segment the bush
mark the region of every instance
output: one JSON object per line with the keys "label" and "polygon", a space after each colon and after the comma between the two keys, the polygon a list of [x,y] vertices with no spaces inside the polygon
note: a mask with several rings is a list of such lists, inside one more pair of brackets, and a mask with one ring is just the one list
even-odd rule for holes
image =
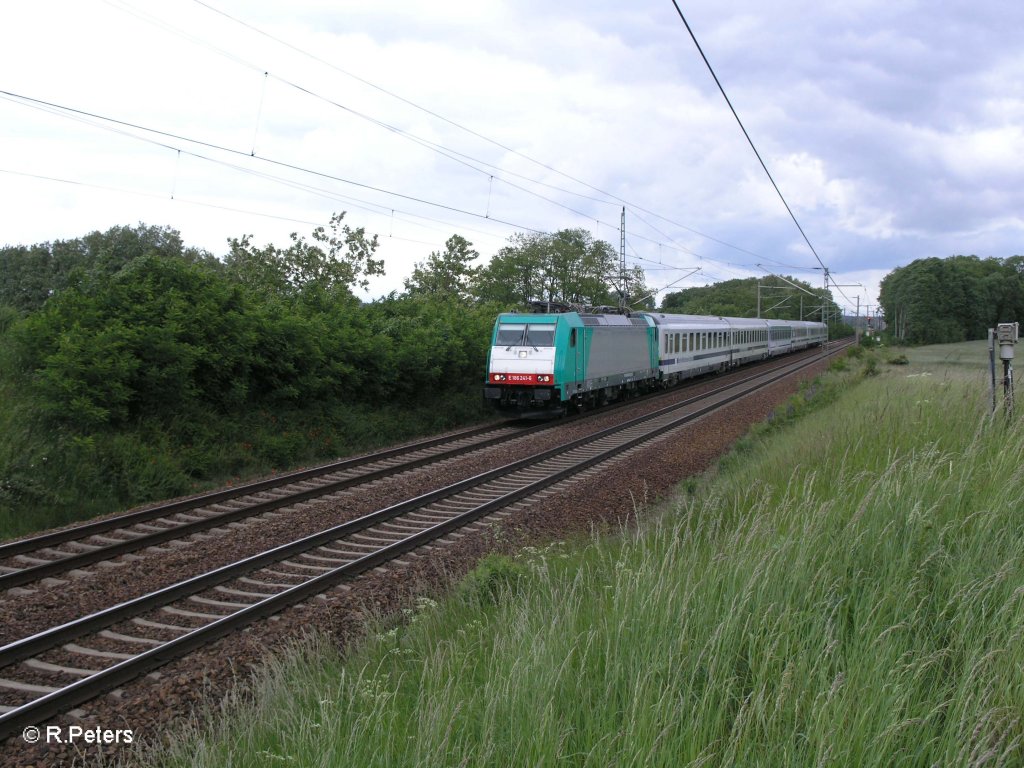
{"label": "bush", "polygon": [[527,577],[528,571],[525,565],[505,555],[492,554],[483,558],[461,583],[459,589],[460,594],[470,600],[485,604],[494,604],[504,595],[518,593]]}

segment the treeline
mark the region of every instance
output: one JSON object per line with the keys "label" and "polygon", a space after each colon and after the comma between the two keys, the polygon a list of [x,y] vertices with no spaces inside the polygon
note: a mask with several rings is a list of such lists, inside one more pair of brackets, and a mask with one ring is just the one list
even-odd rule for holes
{"label": "treeline", "polygon": [[194,489],[199,482],[272,469],[354,451],[484,416],[480,393],[494,315],[539,300],[609,303],[615,297],[604,279],[615,259],[611,247],[578,230],[514,237],[485,268],[474,265],[480,254],[459,234],[416,266],[402,290],[366,303],[354,293],[384,271],[376,237],[346,225],[340,213],[308,237],[293,234],[287,246],[256,246],[249,236],[231,240],[222,258],[185,245],[175,230],[153,226],[119,227],[67,241],[0,248],[0,537]]}
{"label": "treeline", "polygon": [[935,258],[919,259],[890,273],[881,282],[879,300],[884,312],[888,331],[898,343],[917,344],[949,343],[987,338],[987,330],[999,323],[1024,320],[1024,256],[1015,256],[1004,259],[959,255],[944,259]]}
{"label": "treeline", "polygon": [[790,277],[783,279],[773,276],[759,278],[734,279],[707,286],[690,288],[666,294],[660,307],[663,311],[672,313],[734,317],[767,317],[779,319],[821,321],[823,315],[832,326],[840,316],[839,308],[828,291],[812,287],[809,283]]}

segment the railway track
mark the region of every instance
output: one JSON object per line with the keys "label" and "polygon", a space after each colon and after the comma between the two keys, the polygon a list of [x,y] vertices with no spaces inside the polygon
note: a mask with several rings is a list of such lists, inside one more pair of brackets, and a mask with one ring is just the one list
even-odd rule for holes
{"label": "railway track", "polygon": [[[360,485],[536,433],[581,417],[529,426],[508,422],[467,429],[444,437],[430,439],[226,489],[0,545],[0,591],[23,588],[37,582],[79,572],[98,563],[113,561],[120,557],[215,530]],[[638,400],[634,399],[602,409],[602,414]],[[764,364],[767,369],[780,363],[774,360]]]}
{"label": "railway track", "polygon": [[248,625],[349,581],[369,570],[404,557],[430,556],[424,549],[451,541],[469,527],[485,524],[510,513],[509,508],[588,474],[597,466],[820,360],[819,354],[755,373],[705,395],[693,397],[546,451],[281,546],[0,647],[0,739],[58,715]]}
{"label": "railway track", "polygon": [[260,481],[0,545],[0,590],[16,588],[151,547],[184,538],[350,488],[354,486],[478,450],[550,427],[546,424],[529,427],[510,423],[468,429],[440,438],[434,438]]}

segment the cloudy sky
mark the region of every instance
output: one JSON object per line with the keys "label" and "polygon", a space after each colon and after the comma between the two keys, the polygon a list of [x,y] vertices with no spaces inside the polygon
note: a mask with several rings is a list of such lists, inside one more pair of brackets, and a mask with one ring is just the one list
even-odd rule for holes
{"label": "cloudy sky", "polygon": [[307,235],[334,211],[347,210],[346,222],[379,235],[388,275],[371,284],[371,297],[399,288],[414,265],[456,232],[470,239],[486,260],[516,232],[584,228],[618,248],[621,209],[625,205],[627,260],[645,268],[650,286],[670,289],[777,271],[822,285],[821,261],[834,277],[836,300],[851,309],[875,304],[880,277],[917,258],[963,254],[1003,257],[1024,253],[1024,58],[1024,5],[1016,0],[846,0],[840,4],[791,0],[680,1],[679,5],[814,251],[794,224],[734,119],[670,0],[441,0],[429,3],[370,0],[37,0],[5,4],[0,38],[0,245],[44,242],[141,222],[176,228],[187,242],[223,256],[228,238],[251,234],[256,243],[286,245],[291,231]]}

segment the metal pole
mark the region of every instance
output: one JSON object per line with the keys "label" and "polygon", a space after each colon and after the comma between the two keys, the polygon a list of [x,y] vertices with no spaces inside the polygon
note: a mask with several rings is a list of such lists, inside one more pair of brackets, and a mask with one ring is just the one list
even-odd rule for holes
{"label": "metal pole", "polygon": [[1004,394],[1004,400],[1006,411],[1008,416],[1012,416],[1013,406],[1012,368],[1011,360],[1003,359],[1004,376],[1003,380]]}
{"label": "metal pole", "polygon": [[621,216],[620,241],[620,309],[625,310],[628,304],[627,295],[627,280],[626,265],[625,242],[626,210],[623,205]]}
{"label": "metal pole", "polygon": [[995,362],[995,329],[989,329],[989,347],[990,369],[990,378],[991,410],[994,415],[996,407]]}

